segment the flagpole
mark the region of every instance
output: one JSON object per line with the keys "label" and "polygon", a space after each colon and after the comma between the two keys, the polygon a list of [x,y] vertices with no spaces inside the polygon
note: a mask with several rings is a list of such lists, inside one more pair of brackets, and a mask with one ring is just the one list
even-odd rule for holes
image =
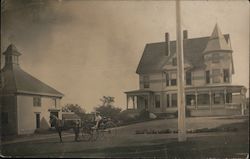
{"label": "flagpole", "polygon": [[184,66],[183,47],[182,29],[181,26],[181,11],[180,0],[176,0],[176,33],[177,37],[176,44],[177,64],[177,76],[178,82],[177,80],[178,92],[178,135],[178,140],[179,142],[186,141],[186,135],[185,116],[185,98],[184,79]]}

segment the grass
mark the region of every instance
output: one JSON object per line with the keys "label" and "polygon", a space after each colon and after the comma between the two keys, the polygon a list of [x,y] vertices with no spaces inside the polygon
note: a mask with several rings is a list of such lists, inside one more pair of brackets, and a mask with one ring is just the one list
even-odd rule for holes
{"label": "grass", "polygon": [[198,158],[243,158],[247,156],[241,153],[248,153],[248,144],[244,137],[237,137],[237,135],[232,136],[228,135],[229,136],[219,137],[215,136],[211,137],[207,137],[191,138],[187,141],[181,143],[176,141],[163,141],[163,144],[146,145],[136,146],[126,146],[98,149],[74,150],[68,152],[54,153],[36,154],[39,156],[43,157],[47,156],[51,157],[55,156],[74,157],[93,157],[124,158],[133,158],[137,157],[144,158],[148,157],[153,158],[193,158],[191,159]]}
{"label": "grass", "polygon": [[[237,128],[238,132],[221,132],[217,134],[216,132],[210,133],[197,133],[202,135],[191,134],[186,142],[178,142],[176,138],[168,138],[162,134],[154,135],[156,137],[140,135],[136,135],[132,133],[128,134],[128,133],[132,126],[127,127],[128,130],[122,129],[122,132],[127,132],[123,134],[118,133],[118,136],[112,137],[102,141],[88,142],[73,142],[73,137],[64,139],[64,143],[62,144],[58,142],[58,138],[45,140],[4,145],[1,146],[1,153],[8,156],[35,157],[86,157],[129,158],[182,158],[246,158],[246,154],[244,154],[249,152],[248,123],[248,119],[243,122],[231,123],[225,122],[217,127],[222,128]],[[216,122],[220,120],[212,120]],[[149,126],[148,122],[145,126]],[[196,123],[197,119],[193,121]],[[143,127],[143,124],[139,126]]]}

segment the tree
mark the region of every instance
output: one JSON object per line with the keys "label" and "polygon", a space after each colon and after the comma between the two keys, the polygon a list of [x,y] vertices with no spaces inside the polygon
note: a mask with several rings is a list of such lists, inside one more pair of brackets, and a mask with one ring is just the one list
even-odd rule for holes
{"label": "tree", "polygon": [[114,101],[114,97],[108,96],[102,96],[104,97],[99,100],[102,102],[101,106],[106,106],[113,105]]}
{"label": "tree", "polygon": [[104,97],[99,100],[102,102],[100,106],[99,104],[99,106],[95,108],[95,111],[100,112],[100,115],[105,117],[116,118],[119,113],[121,112],[121,108],[118,108],[113,105],[114,101],[114,97],[108,96],[102,96]]}
{"label": "tree", "polygon": [[82,118],[85,114],[85,111],[80,105],[76,104],[66,104],[62,109],[63,111],[68,112],[68,111],[73,112],[77,115]]}

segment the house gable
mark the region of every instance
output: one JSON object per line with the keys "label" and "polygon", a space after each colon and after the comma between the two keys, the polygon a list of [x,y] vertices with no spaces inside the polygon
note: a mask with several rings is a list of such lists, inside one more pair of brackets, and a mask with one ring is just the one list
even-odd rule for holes
{"label": "house gable", "polygon": [[[163,67],[167,64],[169,63],[172,58],[176,53],[176,41],[170,41],[170,55],[168,56],[165,55],[165,47],[166,43],[164,42],[152,43],[146,44],[144,51],[136,71],[137,74],[144,74],[156,72],[161,72]],[[194,69],[200,69],[205,67],[203,56],[203,52],[207,45],[209,38],[210,37],[202,37],[200,38],[196,38],[188,39],[184,40],[183,44],[184,56],[184,61],[188,62],[189,65]],[[224,35],[226,42],[229,42],[230,36],[229,38],[229,33]]]}

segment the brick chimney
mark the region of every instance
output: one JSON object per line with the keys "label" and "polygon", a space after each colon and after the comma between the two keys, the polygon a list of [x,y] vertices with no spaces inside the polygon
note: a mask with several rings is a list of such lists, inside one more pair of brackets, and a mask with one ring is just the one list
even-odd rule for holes
{"label": "brick chimney", "polygon": [[168,32],[166,33],[165,34],[165,55],[168,56],[170,55],[170,36]]}
{"label": "brick chimney", "polygon": [[183,32],[183,40],[188,39],[188,32],[189,31],[185,30]]}

